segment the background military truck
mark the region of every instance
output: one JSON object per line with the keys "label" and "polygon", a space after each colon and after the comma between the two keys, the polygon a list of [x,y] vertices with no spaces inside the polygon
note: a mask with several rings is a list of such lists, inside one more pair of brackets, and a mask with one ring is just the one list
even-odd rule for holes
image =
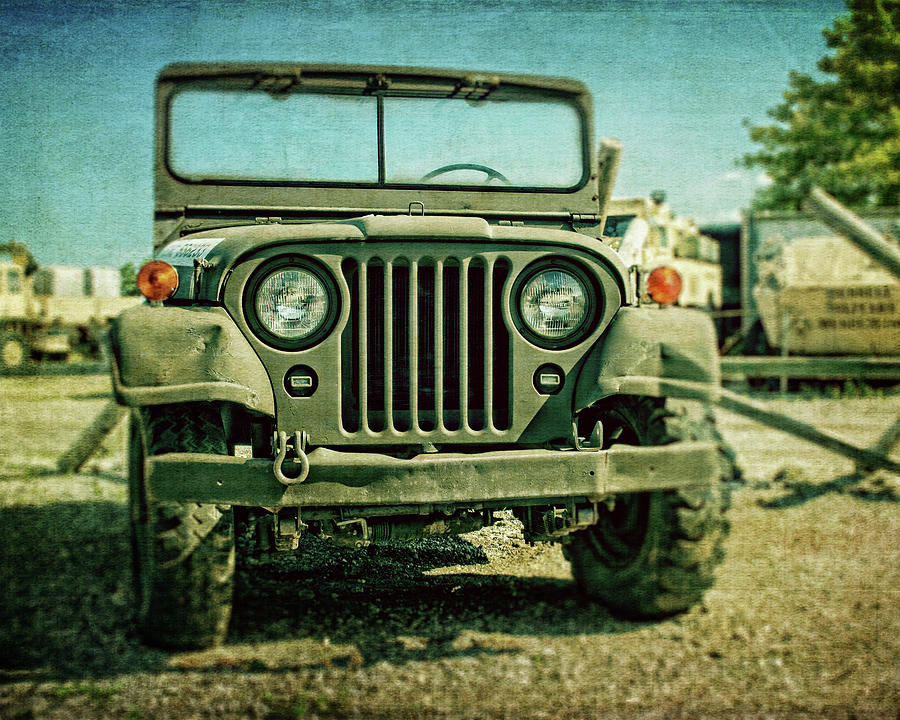
{"label": "background military truck", "polygon": [[156,99],[155,258],[139,272],[138,283],[149,304],[122,312],[110,331],[116,400],[131,409],[129,495],[139,626],[146,641],[171,646],[207,646],[223,639],[231,612],[236,555],[293,550],[313,536],[352,546],[446,532],[464,532],[494,522],[496,510],[513,510],[529,540],[561,541],[578,583],[587,594],[626,616],[649,618],[679,612],[699,601],[721,556],[731,467],[707,409],[690,402],[679,408],[666,399],[686,381],[715,388],[719,375],[714,329],[707,315],[689,309],[639,305],[629,269],[602,238],[603,221],[621,150],[617,141],[594,142],[591,98],[583,84],[567,79],[410,68],[266,64],[173,64],[159,74]]}
{"label": "background military truck", "polygon": [[110,319],[126,308],[142,302],[140,297],[121,297],[121,281],[118,269],[98,266],[88,268],[57,265],[39,267],[22,243],[0,244],[0,369],[22,366],[32,355],[63,359],[76,349],[88,355],[98,355]]}
{"label": "background military truck", "polygon": [[[813,212],[787,212],[753,211],[747,214],[742,230],[744,317],[748,332],[759,322],[764,332],[765,344],[769,349],[799,355],[897,355],[900,350],[900,282],[878,259],[835,231]],[[896,250],[900,236],[900,211],[894,207],[861,212],[860,216]]]}
{"label": "background military truck", "polygon": [[716,240],[702,233],[690,217],[674,215],[663,191],[655,191],[648,197],[626,198],[612,198],[607,209],[604,236],[622,254],[627,254],[627,263],[638,265],[645,282],[654,270],[662,267],[674,269],[680,278],[681,286],[676,302],[680,306],[717,310],[722,307],[722,269],[720,264],[719,245]]}

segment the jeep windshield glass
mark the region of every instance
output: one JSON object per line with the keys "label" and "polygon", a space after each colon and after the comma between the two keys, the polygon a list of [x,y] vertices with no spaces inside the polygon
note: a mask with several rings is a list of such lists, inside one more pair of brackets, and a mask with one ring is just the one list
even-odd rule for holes
{"label": "jeep windshield glass", "polygon": [[583,119],[575,105],[562,101],[483,100],[478,102],[450,98],[357,96],[319,93],[275,95],[260,91],[209,89],[184,89],[173,97],[169,110],[168,165],[174,174],[190,182],[328,183],[389,186],[421,185],[494,189],[569,189],[581,186],[587,174]]}

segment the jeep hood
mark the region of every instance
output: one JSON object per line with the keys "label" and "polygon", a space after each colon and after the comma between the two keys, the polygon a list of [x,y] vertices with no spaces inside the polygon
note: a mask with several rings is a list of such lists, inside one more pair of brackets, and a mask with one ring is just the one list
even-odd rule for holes
{"label": "jeep hood", "polygon": [[[599,156],[594,149],[591,97],[582,83],[563,78],[378,66],[258,64],[175,64],[164,69],[157,80],[155,184],[157,243],[182,219],[197,218],[227,221],[261,217],[306,220],[348,218],[370,213],[468,216],[511,221],[547,220],[599,223],[614,179],[617,154],[605,146]],[[299,109],[294,116],[305,128],[287,131],[277,118],[293,106]],[[468,137],[474,119],[485,124],[477,137]],[[305,109],[312,106],[324,121],[312,124]],[[510,160],[495,169],[481,157]],[[225,152],[235,155],[223,165],[217,165]],[[526,170],[515,175],[508,166],[518,164]],[[285,169],[270,169],[283,160]]]}
{"label": "jeep hood", "polygon": [[[156,257],[172,264],[179,273],[180,281],[175,298],[183,300],[201,296],[211,300],[218,298],[228,271],[238,263],[255,254],[275,246],[290,248],[308,244],[335,243],[361,244],[381,241],[408,242],[420,252],[429,244],[439,248],[449,243],[514,246],[524,244],[575,249],[589,253],[606,266],[615,279],[626,302],[632,301],[628,270],[616,252],[600,240],[580,234],[556,229],[497,225],[478,218],[401,216],[379,216],[369,215],[335,222],[319,222],[221,227],[189,234],[160,248]],[[203,289],[195,287],[195,262],[202,259],[207,269],[203,275]]]}

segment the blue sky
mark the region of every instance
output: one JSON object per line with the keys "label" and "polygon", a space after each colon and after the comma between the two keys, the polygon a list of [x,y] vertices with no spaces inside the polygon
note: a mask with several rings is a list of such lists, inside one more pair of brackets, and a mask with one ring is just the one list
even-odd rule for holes
{"label": "blue sky", "polygon": [[0,239],[26,242],[40,263],[121,265],[150,255],[152,229],[152,109],[154,76],[163,65],[176,61],[272,60],[417,65],[572,76],[586,82],[595,97],[597,136],[610,135],[625,141],[625,153],[614,195],[630,197],[664,188],[675,211],[705,222],[736,219],[738,208],[747,207],[760,172],[737,168],[735,160],[753,148],[741,121],[766,122],[765,110],[780,102],[791,69],[814,73],[815,61],[828,51],[820,31],[846,10],[842,0],[571,0],[386,0],[382,2],[257,0],[236,1],[92,0],[51,4],[34,0],[0,0],[0,151]]}

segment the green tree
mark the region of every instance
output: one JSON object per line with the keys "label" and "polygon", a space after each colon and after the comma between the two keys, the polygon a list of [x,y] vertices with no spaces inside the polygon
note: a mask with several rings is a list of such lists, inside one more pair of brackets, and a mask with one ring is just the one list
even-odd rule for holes
{"label": "green tree", "polygon": [[7,242],[0,242],[0,258],[6,258],[22,267],[26,275],[31,275],[39,266],[25,244],[14,240]]}
{"label": "green tree", "polygon": [[822,30],[828,47],[834,51],[817,62],[818,69],[830,77],[821,81],[802,73],[792,71],[783,103],[767,111],[776,124],[749,127],[750,138],[763,148],[742,158],[744,167],[761,166],[774,182],[756,193],[753,203],[759,209],[797,209],[812,187],[818,185],[846,204],[855,207],[892,206],[900,204],[900,0],[847,0],[849,14],[836,19],[833,27]]}
{"label": "green tree", "polygon": [[137,277],[138,269],[134,262],[127,262],[119,268],[121,283],[121,294],[124,296],[136,296],[140,294],[137,286]]}

